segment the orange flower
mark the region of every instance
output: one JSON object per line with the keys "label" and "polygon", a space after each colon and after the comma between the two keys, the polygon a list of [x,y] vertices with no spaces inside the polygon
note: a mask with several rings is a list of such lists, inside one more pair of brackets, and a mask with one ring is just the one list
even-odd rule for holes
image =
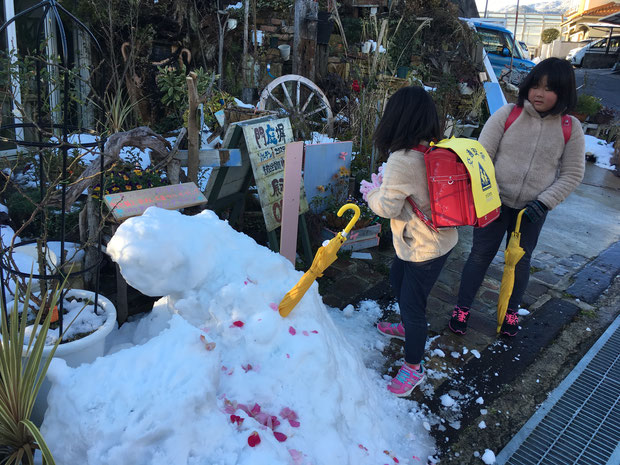
{"label": "orange flower", "polygon": [[52,311],[52,314],[50,322],[53,323],[57,322],[59,319],[58,308],[59,307],[55,306]]}

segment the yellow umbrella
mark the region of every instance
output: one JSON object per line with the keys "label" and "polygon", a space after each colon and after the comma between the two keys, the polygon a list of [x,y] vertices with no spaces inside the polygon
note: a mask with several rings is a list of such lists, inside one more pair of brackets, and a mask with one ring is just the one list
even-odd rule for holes
{"label": "yellow umbrella", "polygon": [[513,291],[515,275],[515,266],[525,253],[524,249],[520,246],[520,237],[521,239],[520,226],[525,209],[519,212],[514,230],[512,233],[505,251],[505,263],[498,300],[497,313],[497,333],[499,334],[508,307],[508,303]]}
{"label": "yellow umbrella", "polygon": [[279,305],[279,312],[282,317],[286,317],[300,300],[315,280],[323,275],[323,271],[333,263],[337,258],[337,252],[347,238],[348,234],[360,216],[360,209],[357,205],[349,203],[341,207],[337,214],[340,218],[345,211],[352,209],[354,213],[353,217],[349,222],[343,231],[340,232],[326,244],[320,247],[317,252],[310,268],[302,277],[298,282],[284,297]]}

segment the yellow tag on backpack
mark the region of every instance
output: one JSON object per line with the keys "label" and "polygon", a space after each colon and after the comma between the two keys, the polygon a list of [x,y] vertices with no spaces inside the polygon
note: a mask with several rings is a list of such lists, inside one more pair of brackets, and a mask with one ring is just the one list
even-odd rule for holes
{"label": "yellow tag on backpack", "polygon": [[452,138],[443,140],[433,146],[436,148],[444,148],[452,151],[456,153],[465,166],[470,176],[472,193],[475,207],[476,215],[479,218],[483,217],[501,206],[501,202],[495,176],[495,172],[493,162],[482,145],[477,141],[466,138]]}

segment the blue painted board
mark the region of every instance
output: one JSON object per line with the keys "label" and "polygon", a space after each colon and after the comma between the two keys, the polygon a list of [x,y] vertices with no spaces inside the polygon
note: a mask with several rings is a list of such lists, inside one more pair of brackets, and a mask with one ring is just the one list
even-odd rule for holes
{"label": "blue painted board", "polygon": [[483,84],[486,93],[486,97],[490,113],[493,114],[497,110],[507,103],[507,102],[499,83],[495,82],[486,82]]}
{"label": "blue painted board", "polygon": [[317,197],[326,197],[330,195],[329,184],[335,185],[339,180],[348,186],[348,177],[345,179],[340,178],[342,166],[350,173],[352,150],[352,141],[341,142],[305,145],[304,174],[304,185],[309,205],[312,212],[319,213],[323,208],[316,202],[311,201]]}

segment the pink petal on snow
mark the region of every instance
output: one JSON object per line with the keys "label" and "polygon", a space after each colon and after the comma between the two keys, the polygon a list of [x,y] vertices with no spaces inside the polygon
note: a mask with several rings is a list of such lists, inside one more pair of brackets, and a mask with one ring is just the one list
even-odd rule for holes
{"label": "pink petal on snow", "polygon": [[274,303],[270,303],[269,305],[272,310],[276,311],[280,310],[278,308],[278,305]]}
{"label": "pink petal on snow", "polygon": [[254,447],[260,444],[261,440],[259,435],[255,430],[248,438],[247,442],[250,447]]}
{"label": "pink petal on snow", "polygon": [[304,330],[303,332],[302,330],[302,334],[305,336],[309,336],[309,335],[308,331]]}
{"label": "pink petal on snow", "polygon": [[279,442],[283,442],[286,441],[287,437],[286,435],[280,432],[275,432],[274,430],[274,436]]}
{"label": "pink petal on snow", "polygon": [[295,331],[294,327],[290,326],[289,328],[289,332],[291,335],[295,335],[296,333],[296,329]]}
{"label": "pink petal on snow", "polygon": [[244,322],[237,320],[232,323],[231,327],[238,327],[240,328],[244,326]]}
{"label": "pink petal on snow", "polygon": [[303,462],[303,455],[300,451],[293,449],[288,449],[289,453],[291,456],[293,460],[293,465],[301,465]]}

